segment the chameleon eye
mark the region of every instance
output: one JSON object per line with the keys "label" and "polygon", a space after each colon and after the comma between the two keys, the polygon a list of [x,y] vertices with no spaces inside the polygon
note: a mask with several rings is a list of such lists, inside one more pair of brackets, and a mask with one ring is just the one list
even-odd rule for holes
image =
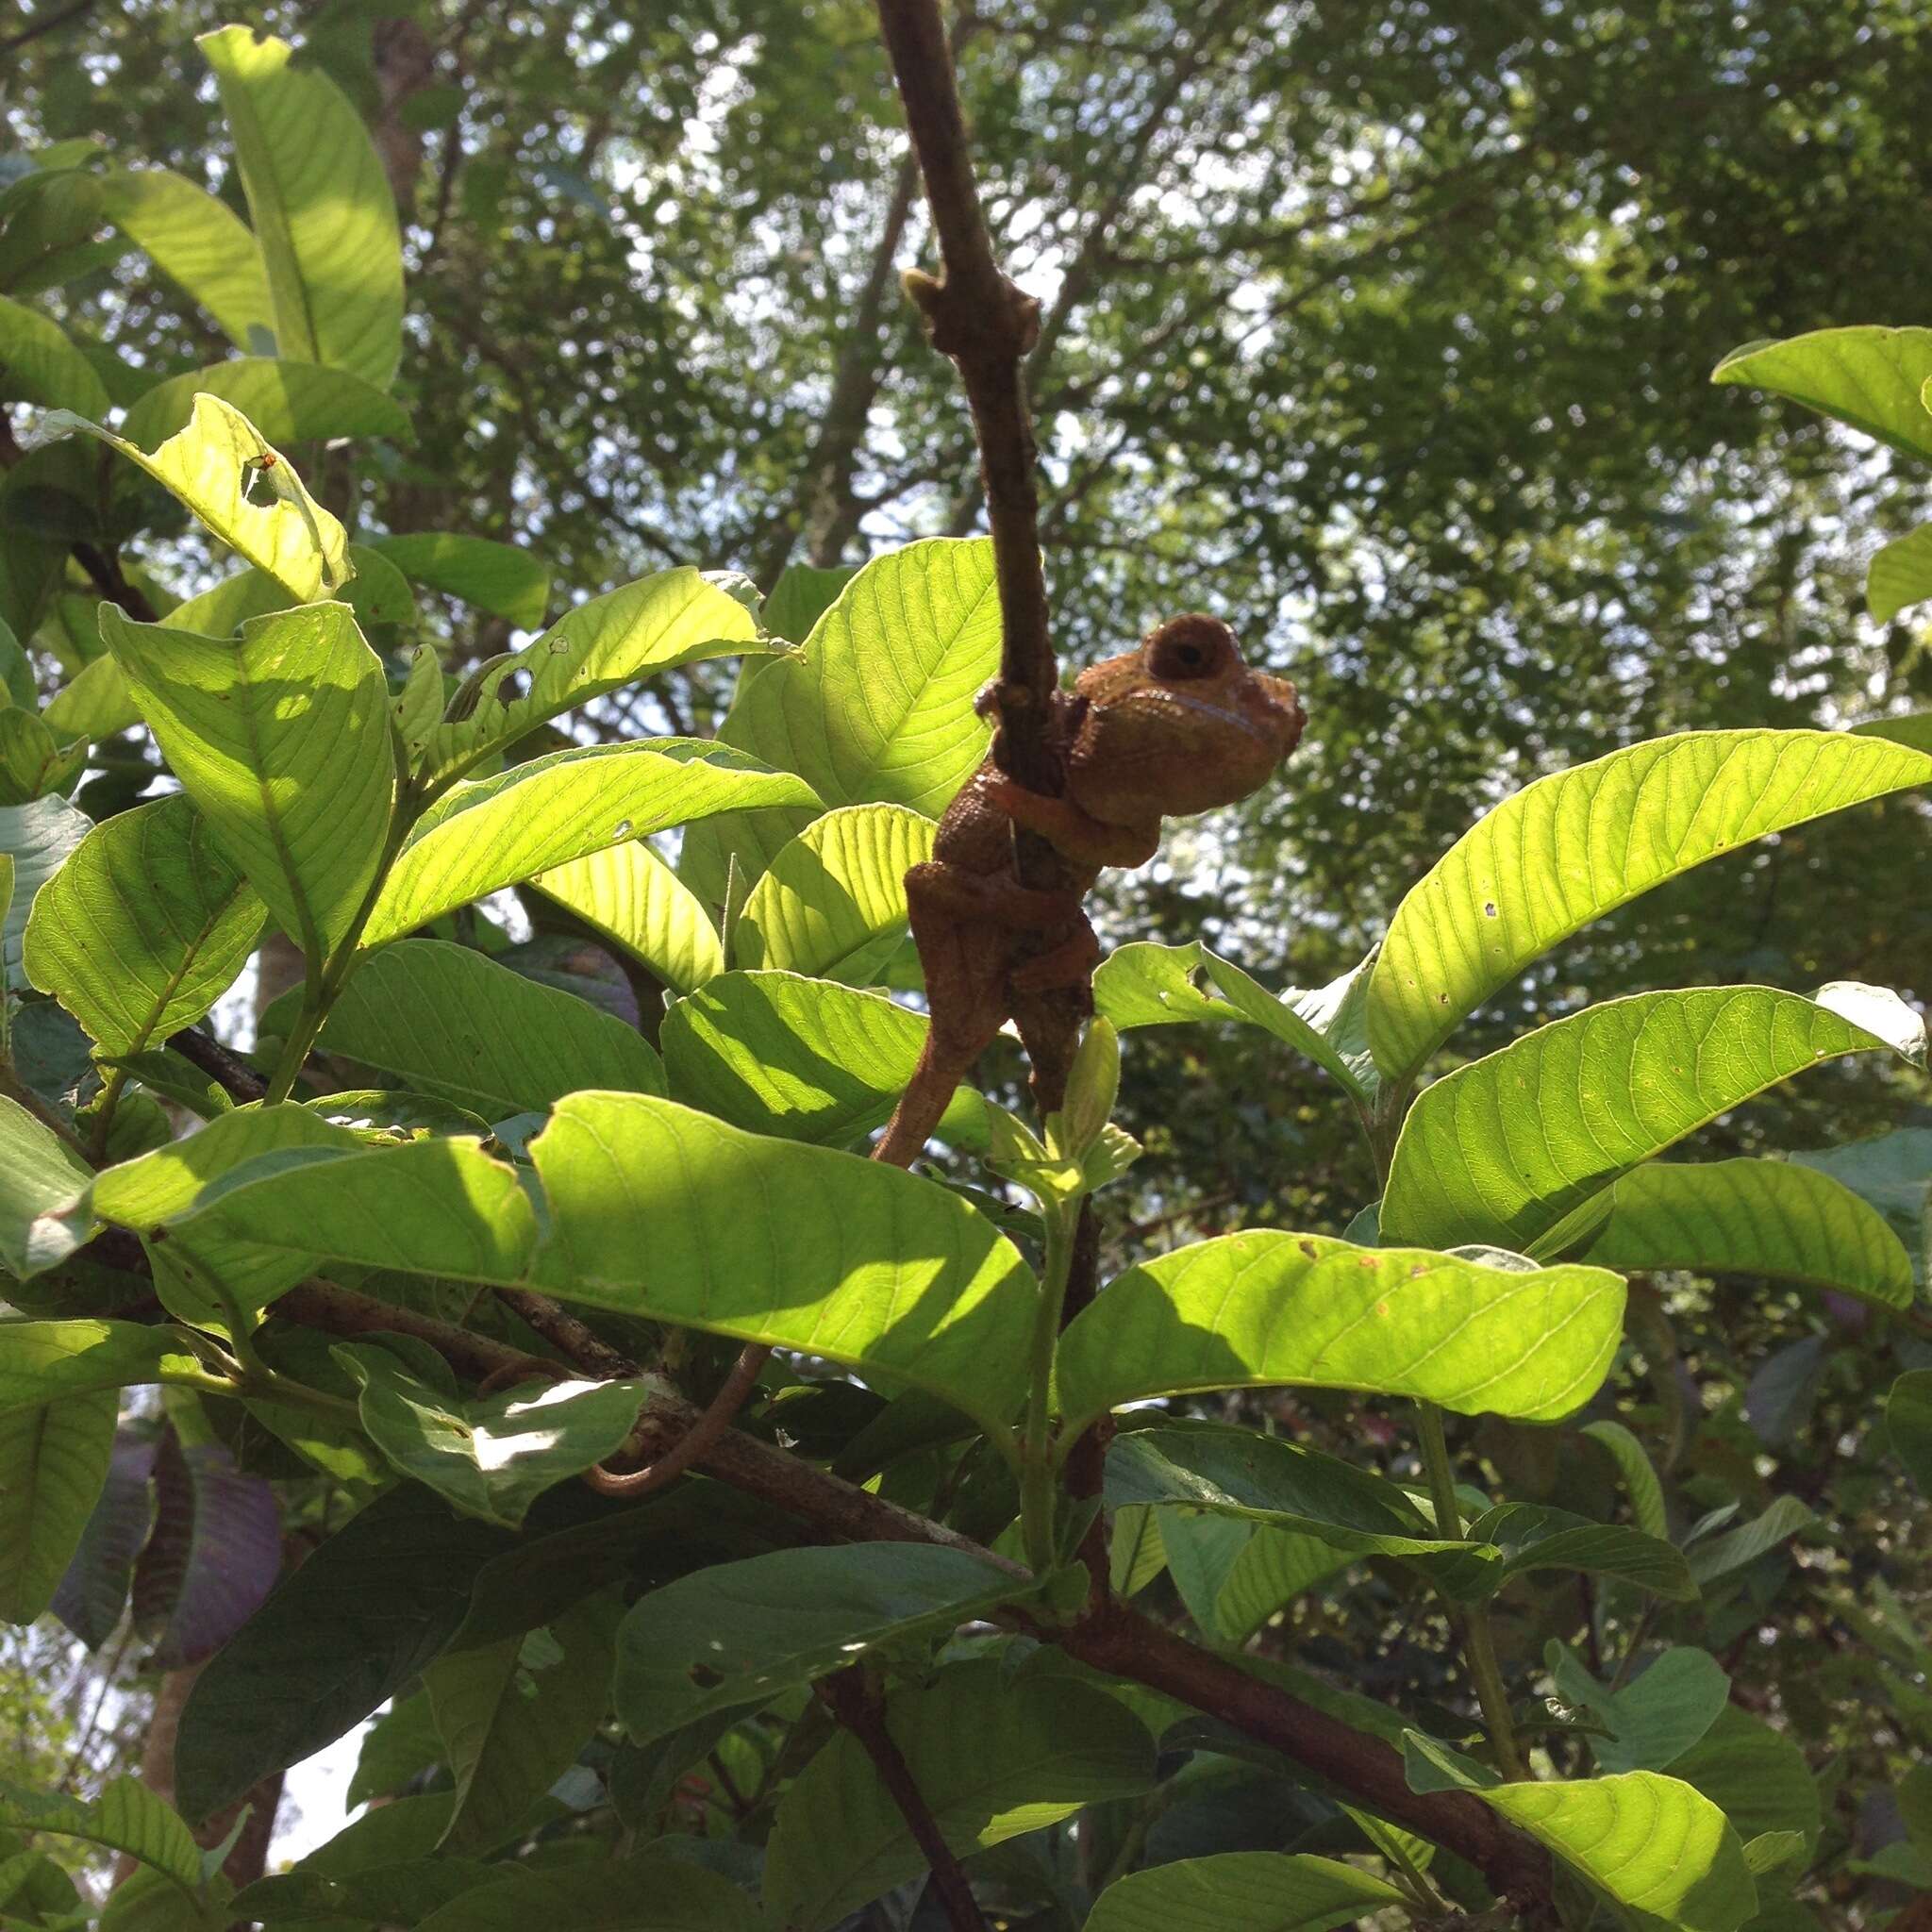
{"label": "chameleon eye", "polygon": [[1231,636],[1220,620],[1193,615],[1172,620],[1158,628],[1148,641],[1148,668],[1152,676],[1162,682],[1180,682],[1206,677],[1220,672],[1231,648]]}

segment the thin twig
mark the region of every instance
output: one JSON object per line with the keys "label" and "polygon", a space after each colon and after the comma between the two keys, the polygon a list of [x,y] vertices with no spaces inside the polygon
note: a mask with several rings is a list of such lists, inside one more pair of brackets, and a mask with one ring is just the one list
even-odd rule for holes
{"label": "thin twig", "polygon": [[821,1699],[865,1750],[889,1795],[892,1798],[930,1869],[932,1886],[943,1907],[953,1932],[988,1932],[987,1924],[955,1855],[947,1844],[908,1763],[886,1724],[883,1701],[861,1664],[823,1678],[816,1687]]}
{"label": "thin twig", "polygon": [[0,41],[0,53],[10,53],[77,17],[92,10],[96,0],[73,0],[71,4],[33,22],[22,30]]}
{"label": "thin twig", "polygon": [[244,1103],[261,1100],[266,1091],[266,1082],[219,1041],[197,1027],[186,1027],[168,1037],[165,1044],[211,1078],[233,1099]]}

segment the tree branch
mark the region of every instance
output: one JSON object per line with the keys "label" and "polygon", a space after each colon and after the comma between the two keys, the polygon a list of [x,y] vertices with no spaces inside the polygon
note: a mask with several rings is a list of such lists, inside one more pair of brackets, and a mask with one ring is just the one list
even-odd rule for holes
{"label": "tree branch", "polygon": [[923,313],[931,342],[958,366],[971,408],[994,548],[1004,629],[1000,691],[1003,763],[1027,788],[1049,793],[1059,789],[1049,737],[1058,674],[1039,547],[1035,445],[1021,364],[1038,338],[1040,306],[1003,274],[994,258],[970,161],[952,59],[936,0],[876,0],[881,27],[905,108],[944,267],[940,279],[909,271],[905,285]]}
{"label": "tree branch", "polygon": [[987,1924],[960,1866],[944,1839],[904,1757],[887,1726],[883,1701],[862,1665],[855,1665],[820,1680],[816,1691],[837,1720],[865,1749],[882,1784],[899,1810],[930,1870],[932,1881],[954,1932],[987,1932]]}

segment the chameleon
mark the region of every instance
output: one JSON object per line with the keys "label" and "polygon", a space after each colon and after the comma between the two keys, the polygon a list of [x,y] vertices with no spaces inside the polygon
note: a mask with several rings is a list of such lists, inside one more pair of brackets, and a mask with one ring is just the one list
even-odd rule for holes
{"label": "chameleon", "polygon": [[[1091,665],[1055,699],[1048,738],[1063,790],[1052,796],[1020,786],[1001,769],[996,683],[982,692],[977,708],[996,721],[993,747],[941,816],[931,858],[906,874],[908,921],[925,979],[930,1025],[919,1061],[872,1158],[908,1168],[920,1154],[961,1080],[1010,1019],[1040,1071],[1050,1007],[1090,981],[1101,949],[1082,904],[1103,867],[1138,868],[1156,856],[1163,820],[1237,802],[1260,788],[1296,746],[1307,720],[1292,683],[1247,667],[1231,628],[1220,619],[1194,611],[1160,623],[1134,650]],[[633,1473],[587,1472],[587,1479],[606,1493],[632,1496],[665,1485],[712,1448],[749,1394],[772,1349],[758,1343],[744,1349],[701,1418],[662,1457]],[[1016,826],[1042,837],[1061,858],[1066,884],[1053,891],[1025,886],[1019,877],[1013,835]]]}

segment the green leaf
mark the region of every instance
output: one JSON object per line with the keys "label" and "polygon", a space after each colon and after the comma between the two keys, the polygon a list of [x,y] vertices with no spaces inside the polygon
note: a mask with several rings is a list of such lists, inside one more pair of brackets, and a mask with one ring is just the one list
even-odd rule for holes
{"label": "green leaf", "polygon": [[756,1905],[739,1887],[683,1856],[647,1851],[633,1858],[525,1869],[496,1864],[491,1871],[509,1873],[466,1893],[419,1922],[417,1932],[525,1932],[533,1924],[548,1924],[576,1932],[770,1932]]}
{"label": "green leaf", "polygon": [[0,377],[9,394],[26,401],[92,418],[104,417],[112,408],[109,395],[95,370],[55,322],[32,308],[0,295]]}
{"label": "green leaf", "polygon": [[166,169],[145,169],[136,172],[111,172],[99,178],[103,215],[152,258],[158,268],[206,310],[237,346],[248,351],[262,332],[273,333],[273,308],[260,251],[252,233],[232,210],[199,186]]}
{"label": "green leaf", "polygon": [[[903,1690],[888,1699],[884,1720],[942,1837],[957,1853],[990,1846],[1062,1819],[1088,1803],[1140,1794],[1154,1785],[1154,1745],[1143,1724],[1106,1692],[1067,1676],[1043,1673],[1008,1679],[997,1659],[950,1666],[926,1687]],[[780,1800],[763,1870],[766,1916],[797,1932],[822,1932],[854,1909],[924,1870],[927,1862],[858,1740],[842,1731],[812,1759]]]}
{"label": "green leaf", "polygon": [[569,1299],[811,1353],[927,1389],[1000,1436],[1018,1401],[1037,1286],[1016,1250],[970,1207],[935,1184],[855,1156],[749,1135],[672,1103],[640,1095],[577,1094],[561,1101],[530,1150],[551,1207],[552,1235],[531,1270],[531,1284]]}
{"label": "green leaf", "polygon": [[1890,1307],[1909,1307],[1914,1295],[1911,1258],[1881,1215],[1840,1183],[1815,1170],[1780,1160],[1740,1158],[1701,1164],[1648,1162],[1627,1174],[1609,1190],[1608,1221],[1584,1252],[1591,1262],[1628,1274],[1667,1269],[1761,1275],[1844,1292]]}
{"label": "green leaf", "polygon": [[1467,1525],[1466,1535],[1474,1541],[1493,1543],[1503,1551],[1502,1567],[1470,1579],[1457,1593],[1469,1598],[1491,1595],[1516,1577],[1540,1571],[1565,1570],[1612,1576],[1670,1601],[1694,1601],[1698,1593],[1683,1555],[1671,1542],[1625,1526],[1601,1524],[1559,1508],[1524,1504],[1504,1504],[1482,1513]]}
{"label": "green leaf", "polygon": [[1341,1459],[1284,1441],[1240,1428],[1155,1428],[1119,1436],[1108,1456],[1106,1474],[1108,1505],[1183,1505],[1300,1533],[1353,1557],[1374,1555],[1408,1559],[1464,1559],[1474,1554],[1468,1541],[1441,1539],[1431,1523],[1398,1486]]}
{"label": "green leaf", "polygon": [[0,1781],[0,1824],[18,1829],[71,1837],[131,1856],[197,1898],[202,1894],[202,1853],[180,1816],[134,1776],[120,1776],[108,1781],[93,1801],[33,1791],[8,1781]]}
{"label": "green leaf", "polygon": [[25,938],[25,971],[35,987],[55,996],[109,1056],[130,1056],[203,1017],[235,978],[259,938],[265,915],[261,900],[216,848],[208,824],[185,794],[176,793],[118,814],[93,827],[37,899]]}
{"label": "green leaf", "polygon": [[1125,1272],[1068,1326],[1058,1356],[1058,1396],[1069,1440],[1095,1417],[1124,1403],[1158,1395],[1221,1388],[1299,1384],[1415,1396],[1464,1413],[1492,1412],[1523,1420],[1552,1421],[1574,1410],[1600,1385],[1621,1336],[1624,1284],[1608,1271],[1573,1265],[1519,1272],[1425,1250],[1363,1249],[1325,1237],[1252,1231],[1195,1243]]}
{"label": "green leaf", "polygon": [[1035,1590],[1034,1580],[985,1557],[956,1549],[902,1542],[878,1542],[777,1551],[696,1573],[645,1594],[630,1608],[617,1633],[616,1711],[636,1744],[665,1737],[712,1711],[758,1709],[788,1690],[851,1664],[870,1650],[939,1636]]}
{"label": "green leaf", "polygon": [[1705,1736],[1726,1705],[1730,1679],[1708,1652],[1682,1645],[1666,1650],[1622,1690],[1610,1690],[1596,1680],[1566,1646],[1552,1642],[1546,1652],[1558,1696],[1570,1707],[1590,1709],[1610,1736],[1591,1736],[1590,1742],[1601,1770],[1613,1774],[1667,1768]]}
{"label": "green leaf", "polygon": [[[211,1183],[170,1221],[173,1243],[203,1257],[219,1276],[230,1276],[221,1258],[230,1249],[259,1250],[296,1268],[295,1279],[318,1257],[458,1278],[514,1282],[521,1276],[536,1239],[536,1216],[513,1169],[486,1156],[475,1139],[430,1139],[370,1148],[345,1134],[349,1146],[296,1146],[246,1160]],[[126,1212],[97,1184],[94,1200],[104,1218],[118,1219]],[[239,1116],[229,1116],[194,1138],[205,1137]]]}
{"label": "green leaf", "polygon": [[411,1484],[380,1498],[316,1549],[301,1567],[287,1575],[254,1618],[204,1667],[183,1712],[176,1748],[177,1801],[185,1817],[199,1820],[242,1798],[258,1780],[299,1761],[347,1731],[419,1674],[461,1623],[476,1571],[511,1541],[507,1532],[451,1513],[438,1497]]}
{"label": "green leaf", "polygon": [[1762,835],[1932,779],[1932,758],[1849,734],[1814,731],[1740,730],[1687,733],[1641,744],[1531,783],[1480,820],[1400,903],[1376,962],[1368,991],[1367,1032],[1376,1064],[1391,1081],[1407,1079],[1470,1011],[1562,938],[1664,881]]}
{"label": "green leaf", "polygon": [[[826,806],[893,802],[936,818],[984,756],[990,732],[974,708],[974,696],[998,668],[1001,630],[991,547],[988,540],[933,539],[878,557],[861,569],[815,625],[800,655],[758,667],[758,675],[743,679],[720,736],[774,766],[799,773]],[[794,814],[733,819],[688,844],[680,873],[707,903],[723,903],[728,856],[736,855],[741,878],[753,882],[804,822]]]}
{"label": "green leaf", "polygon": [[161,483],[221,541],[280,583],[296,601],[305,603],[341,587],[350,574],[345,534],[339,521],[312,498],[286,457],[271,446],[241,413],[215,396],[197,395],[189,425],[148,454],[132,441],[68,411],[55,410],[42,420],[42,432],[50,437],[78,432],[108,443]]}
{"label": "green leaf", "polygon": [[1612,1899],[1656,1924],[1687,1932],[1736,1932],[1756,1911],[1756,1890],[1738,1835],[1720,1809],[1688,1783],[1652,1772],[1634,1772],[1590,1780],[1504,1784],[1473,1794],[1570,1864]]}
{"label": "green leaf", "polygon": [[1904,1127],[1834,1148],[1795,1153],[1789,1157],[1793,1163],[1826,1174],[1842,1183],[1880,1213],[1909,1252],[1917,1278],[1923,1283],[1928,1259],[1932,1259],[1932,1127]]}
{"label": "green leaf", "polygon": [[[70,1396],[36,1408],[16,1409],[0,1421],[0,1621],[29,1624],[47,1609],[81,1539],[108,1471],[119,1403],[117,1391],[103,1390]],[[0,1349],[7,1347],[7,1330],[0,1327]]]}
{"label": "green leaf", "polygon": [[62,798],[49,796],[19,806],[0,806],[0,854],[13,859],[13,893],[4,920],[4,961],[7,986],[17,989],[26,986],[23,961],[25,936],[34,903],[42,887],[56,874],[93,827],[93,822]]}
{"label": "green leaf", "polygon": [[871,984],[907,929],[906,873],[909,867],[930,860],[937,828],[933,821],[903,806],[867,805],[837,809],[815,821],[779,851],[744,903],[737,928],[737,957],[745,966],[774,968],[859,986]]}
{"label": "green leaf", "polygon": [[669,739],[563,750],[530,761],[492,778],[458,782],[435,802],[415,824],[385,882],[363,938],[364,947],[375,947],[465,903],[586,855],[674,825],[750,805],[810,802],[808,787],[790,774],[771,772],[742,755],[710,741]]}
{"label": "green leaf", "polygon": [[741,603],[688,566],[659,573],[575,607],[532,644],[490,659],[465,679],[450,708],[453,718],[434,731],[423,764],[431,779],[461,775],[492,752],[525,736],[544,721],[638,680],[694,662],[761,648],[755,619]]}
{"label": "green leaf", "polygon": [[175,1377],[205,1381],[207,1371],[172,1328],[94,1319],[50,1321],[0,1319],[0,1419],[29,1413],[48,1404]]}
{"label": "green leaf", "polygon": [[[341,438],[381,438],[407,443],[413,436],[408,410],[381,389],[344,370],[308,361],[244,356],[177,375],[147,390],[128,409],[119,432],[130,441],[146,448],[177,433],[191,422],[196,394],[212,394],[241,412],[268,442],[277,445]],[[103,413],[68,404],[85,416]]]}
{"label": "green leaf", "polygon": [[86,763],[89,749],[83,741],[63,747],[39,713],[15,707],[0,708],[0,803],[10,806],[25,804],[44,795],[67,792]]}
{"label": "green leaf", "polygon": [[486,539],[442,532],[371,538],[369,546],[389,559],[413,582],[455,597],[501,617],[519,628],[530,629],[541,625],[549,601],[551,568],[528,552]]}
{"label": "green leaf", "polygon": [[1932,458],[1932,418],[1921,404],[1922,389],[1932,373],[1932,328],[1857,326],[1820,330],[1778,341],[1752,343],[1724,358],[1713,373],[1712,382],[1754,387],[1795,401],[1882,441],[1907,455]]}
{"label": "green leaf", "polygon": [[855,566],[819,567],[794,563],[784,568],[763,606],[761,621],[768,633],[795,644],[804,644],[810,632],[857,573]]}
{"label": "green leaf", "polygon": [[665,1074],[655,1051],[633,1028],[566,992],[538,984],[467,947],[439,941],[409,940],[387,947],[363,962],[339,997],[317,1041],[321,1049],[383,1070],[414,1091],[448,1100],[491,1122],[543,1109],[565,1093],[592,1087],[662,1092]]}
{"label": "green leaf", "polygon": [[468,1402],[456,1400],[409,1373],[392,1353],[379,1345],[348,1343],[331,1351],[360,1390],[358,1411],[365,1431],[399,1473],[425,1484],[463,1512],[511,1528],[520,1527],[530,1505],[546,1490],[612,1455],[625,1441],[642,1404],[646,1386],[640,1378],[602,1381],[564,1380],[514,1387]]}
{"label": "green leaf", "polygon": [[1871,720],[1853,727],[1855,735],[1874,736],[1902,744],[1924,753],[1932,754],[1932,712],[1922,712]]}
{"label": "green leaf", "polygon": [[1300,1534],[1263,1526],[1257,1529],[1230,1566],[1213,1602],[1210,1633],[1220,1643],[1239,1648],[1278,1610],[1342,1568],[1350,1560],[1326,1541]]}
{"label": "green leaf", "polygon": [[1793,1496],[1780,1496],[1757,1518],[1724,1534],[1693,1544],[1687,1553],[1691,1574],[1701,1586],[1753,1561],[1792,1535],[1812,1525],[1816,1520],[1811,1510]]}
{"label": "green leaf", "polygon": [[546,1666],[519,1662],[526,1648],[522,1639],[445,1656],[431,1665],[424,1676],[456,1788],[457,1806],[441,1847],[448,1854],[485,1853],[499,1846],[524,1824],[535,1804],[572,1765],[603,1719],[608,1702],[619,1603],[607,1593],[574,1605],[549,1626],[556,1653]]}
{"label": "green leaf", "polygon": [[[915,1069],[927,1031],[927,1021],[882,995],[788,973],[723,973],[668,1008],[659,1038],[671,1090],[676,1098],[751,1131],[830,1145],[849,1145],[887,1120]],[[968,1139],[985,1144],[984,1105],[972,1094],[940,1129],[950,1140],[963,1128]],[[980,1132],[970,1131],[976,1111]]]}
{"label": "green leaf", "polygon": [[102,628],[167,759],[225,851],[308,960],[312,978],[356,921],[376,876],[397,785],[381,663],[360,635],[345,604],[321,604],[272,614],[244,623],[239,642],[129,621],[111,606],[103,607]]}
{"label": "green leaf", "polygon": [[1179,1860],[1129,1874],[1102,1892],[1087,1921],[1086,1932],[1324,1932],[1405,1902],[1405,1895],[1388,1883],[1350,1865],[1316,1856],[1256,1852],[1236,1852]]}
{"label": "green leaf", "polygon": [[529,884],[561,905],[645,966],[675,992],[689,992],[724,970],[719,933],[700,902],[651,846],[632,840],[537,874]]}
{"label": "green leaf", "polygon": [[90,1217],[75,1208],[93,1178],[92,1170],[42,1122],[10,1098],[0,1096],[0,1262],[11,1275],[25,1281],[65,1259],[92,1232]]}
{"label": "green leaf", "polygon": [[1409,1111],[1397,1143],[1379,1216],[1383,1239],[1455,1245],[1486,1243],[1523,1252],[1566,1224],[1583,1233],[1582,1211],[1605,1209],[1604,1196],[1624,1174],[1752,1095],[1827,1058],[1891,1044],[1817,1001],[1763,987],[1723,987],[1639,994],[1605,1003],[1528,1034],[1499,1052],[1457,1069],[1424,1091]]}
{"label": "green leaf", "polygon": [[1932,1497],[1932,1368],[1907,1371],[1892,1383],[1886,1404],[1886,1422],[1890,1446],[1923,1493]]}
{"label": "green leaf", "polygon": [[1630,1496],[1632,1511],[1639,1528],[1649,1537],[1667,1537],[1667,1519],[1660,1482],[1640,1441],[1622,1424],[1606,1420],[1585,1424],[1579,1432],[1601,1445],[1616,1464]]}
{"label": "green leaf", "polygon": [[289,358],[340,367],[387,389],[400,361],[404,296],[402,259],[394,203],[380,161],[360,117],[334,83],[315,67],[293,68],[290,44],[273,38],[258,39],[245,26],[229,26],[198,38],[197,44],[217,78],[275,309],[276,343]]}
{"label": "green leaf", "polygon": [[1932,597],[1932,525],[1924,525],[1883,545],[1872,558],[1867,568],[1866,591],[1868,611],[1875,622],[1888,623],[1906,608]]}
{"label": "green leaf", "polygon": [[1800,1833],[1807,1849],[1818,1842],[1823,1822],[1821,1780],[1796,1741],[1735,1705],[1726,1705],[1699,1741],[1672,1764],[1672,1775],[1694,1787],[1725,1813],[1741,1837],[1788,1830]]}

